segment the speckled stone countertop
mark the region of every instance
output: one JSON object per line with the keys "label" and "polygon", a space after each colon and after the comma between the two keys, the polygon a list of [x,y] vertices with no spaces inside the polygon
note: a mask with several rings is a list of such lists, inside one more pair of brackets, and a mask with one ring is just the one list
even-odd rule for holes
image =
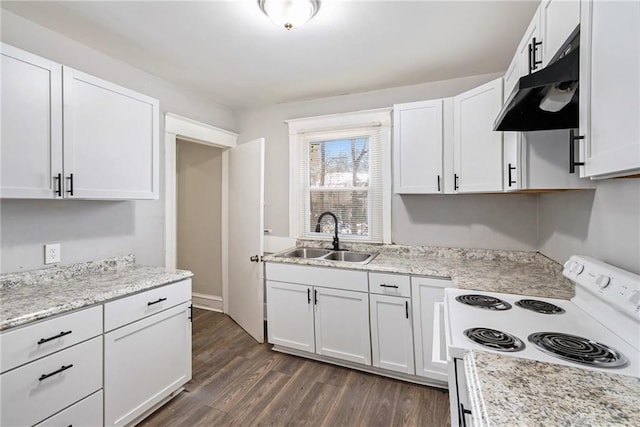
{"label": "speckled stone countertop", "polygon": [[[268,262],[274,262],[336,267],[362,270],[427,276],[448,277],[452,278],[452,285],[458,288],[564,299],[571,299],[575,294],[574,285],[561,274],[562,266],[554,261],[536,252],[490,250],[431,247],[415,247],[396,245],[368,245],[347,243],[342,245],[349,250],[380,253],[369,263],[364,265],[355,263],[323,260],[281,257],[277,254],[267,256],[264,260]],[[297,246],[314,247],[328,247],[327,242],[309,241],[299,241]]]}
{"label": "speckled stone countertop", "polygon": [[190,271],[178,270],[172,271],[159,267],[137,265],[132,254],[103,260],[24,272],[0,275],[0,331],[83,307],[99,303],[191,277],[193,275]]}
{"label": "speckled stone countertop", "polygon": [[474,350],[466,353],[464,360],[474,426],[640,426],[640,406],[637,401],[640,394],[640,378],[578,368]]}

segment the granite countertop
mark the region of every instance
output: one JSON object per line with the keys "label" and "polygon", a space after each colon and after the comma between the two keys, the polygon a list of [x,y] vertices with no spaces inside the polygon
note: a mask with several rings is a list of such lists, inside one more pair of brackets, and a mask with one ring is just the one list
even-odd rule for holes
{"label": "granite countertop", "polygon": [[473,350],[465,354],[464,359],[469,395],[472,404],[473,424],[477,426],[512,426],[516,425],[539,426],[638,426],[640,421],[640,407],[637,400],[640,395],[640,378],[549,363],[535,361],[504,355]]}
{"label": "granite countertop", "polygon": [[[380,246],[359,244],[343,244],[350,250],[380,253],[369,263],[364,265],[355,263],[323,260],[280,257],[276,254],[265,257],[265,262],[274,262],[335,267],[360,270],[451,278],[453,286],[458,288],[552,298],[571,299],[574,295],[574,285],[561,274],[562,266],[537,252],[466,249],[434,247],[413,247],[397,245],[384,245]],[[313,241],[299,241],[297,246],[314,247],[325,247],[328,243]]]}
{"label": "granite countertop", "polygon": [[136,264],[132,254],[103,260],[25,272],[0,275],[0,331],[83,307],[101,303],[106,301],[191,277],[191,271],[179,270],[172,271],[161,267],[144,266]]}

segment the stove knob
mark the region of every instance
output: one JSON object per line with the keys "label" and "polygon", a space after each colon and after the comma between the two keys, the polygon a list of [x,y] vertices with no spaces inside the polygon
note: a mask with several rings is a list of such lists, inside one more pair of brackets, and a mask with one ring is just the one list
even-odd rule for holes
{"label": "stove knob", "polygon": [[596,283],[600,288],[602,290],[606,289],[610,284],[612,279],[608,276],[604,275],[600,275],[596,280]]}
{"label": "stove knob", "polygon": [[634,290],[629,298],[629,302],[631,302],[634,306],[635,304],[635,312],[639,312],[640,310],[640,291],[636,290]]}
{"label": "stove knob", "polygon": [[581,274],[584,269],[584,265],[581,264],[577,262],[574,262],[572,266],[570,268],[570,272],[576,274],[574,275],[578,275]]}

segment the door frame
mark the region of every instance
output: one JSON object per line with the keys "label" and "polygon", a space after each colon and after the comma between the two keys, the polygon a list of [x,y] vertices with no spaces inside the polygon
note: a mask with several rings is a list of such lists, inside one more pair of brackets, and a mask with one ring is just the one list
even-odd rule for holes
{"label": "door frame", "polygon": [[222,221],[221,240],[222,305],[224,314],[228,312],[228,219],[228,149],[237,146],[238,134],[197,121],[171,113],[165,113],[165,243],[165,268],[170,269],[177,269],[177,216],[176,163],[177,139],[183,140],[222,149],[221,223]]}

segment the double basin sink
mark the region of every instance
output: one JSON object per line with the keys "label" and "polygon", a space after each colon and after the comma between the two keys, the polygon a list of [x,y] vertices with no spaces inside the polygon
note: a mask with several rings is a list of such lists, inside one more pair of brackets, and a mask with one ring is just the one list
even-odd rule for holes
{"label": "double basin sink", "polygon": [[377,253],[346,251],[337,251],[326,249],[301,247],[278,254],[277,257],[292,258],[297,258],[332,261],[338,261],[361,264],[367,264],[379,254]]}

